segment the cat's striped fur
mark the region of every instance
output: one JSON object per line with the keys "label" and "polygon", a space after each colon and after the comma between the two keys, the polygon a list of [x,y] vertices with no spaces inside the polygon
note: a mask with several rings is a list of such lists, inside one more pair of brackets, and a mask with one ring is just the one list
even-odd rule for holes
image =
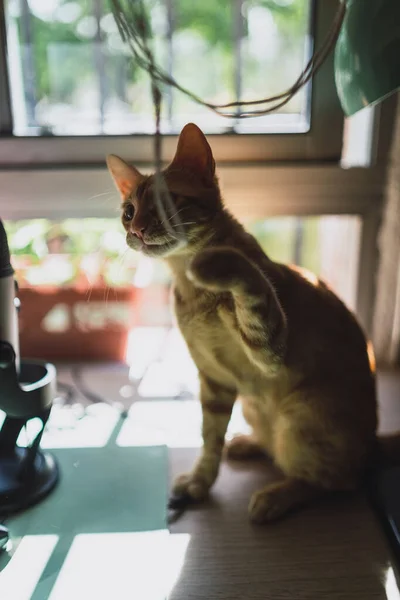
{"label": "cat's striped fur", "polygon": [[[255,523],[271,520],[329,490],[352,489],[359,484],[377,445],[376,435],[377,421],[375,376],[369,360],[367,342],[353,315],[324,283],[306,276],[301,271],[270,261],[256,241],[224,208],[215,174],[215,165],[209,145],[199,129],[191,123],[182,130],[175,159],[164,174],[185,228],[189,244],[183,248],[176,244],[157,215],[152,177],[145,177],[116,157],[108,157],[109,168],[123,196],[124,204],[133,206],[123,218],[128,244],[150,256],[161,256],[169,263],[174,277],[174,303],[177,320],[199,372],[203,415],[203,449],[192,471],[175,481],[174,493],[198,500],[204,499],[217,476],[224,447],[231,458],[247,458],[263,452],[268,453],[282,470],[283,480],[254,493],[249,505],[250,517]],[[249,437],[241,436],[226,444],[225,436],[233,405],[239,397],[243,405],[243,414],[254,432]]]}

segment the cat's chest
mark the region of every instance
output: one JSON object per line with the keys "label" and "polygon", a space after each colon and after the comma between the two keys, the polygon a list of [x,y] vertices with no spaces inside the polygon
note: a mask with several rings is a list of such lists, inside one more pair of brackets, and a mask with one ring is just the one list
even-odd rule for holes
{"label": "cat's chest", "polygon": [[187,301],[181,298],[175,292],[175,312],[178,323],[192,357],[198,369],[222,384],[224,383],[240,387],[242,382],[250,380],[254,370],[245,353],[238,331],[233,302],[229,295],[219,296],[210,295],[199,292],[198,296]]}

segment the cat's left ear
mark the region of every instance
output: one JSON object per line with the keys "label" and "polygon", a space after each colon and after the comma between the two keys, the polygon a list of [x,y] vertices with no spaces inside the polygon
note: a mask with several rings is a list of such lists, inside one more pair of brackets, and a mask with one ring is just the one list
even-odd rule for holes
{"label": "cat's left ear", "polygon": [[113,155],[108,155],[106,160],[109,171],[123,199],[125,199],[135,191],[142,177],[139,171],[126,163],[120,157]]}
{"label": "cat's left ear", "polygon": [[200,176],[204,179],[212,181],[215,173],[215,163],[210,146],[202,131],[194,123],[189,123],[183,129],[179,138],[177,150],[174,158],[169,168],[182,168],[193,172]]}

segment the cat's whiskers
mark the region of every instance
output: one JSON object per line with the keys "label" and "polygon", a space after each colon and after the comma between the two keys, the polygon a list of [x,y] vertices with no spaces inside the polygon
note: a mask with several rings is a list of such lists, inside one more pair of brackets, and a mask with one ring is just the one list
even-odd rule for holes
{"label": "cat's whiskers", "polygon": [[[124,262],[127,256],[127,254],[130,248],[129,249],[129,245],[124,251],[118,258],[117,267],[118,265],[118,271],[117,275],[119,276],[120,272],[124,265]],[[116,286],[112,286],[112,288],[114,295],[115,300],[117,301],[117,295]],[[107,296],[107,301],[106,299],[107,302],[109,293]],[[111,287],[108,288],[111,289]]]}
{"label": "cat's whiskers", "polygon": [[109,286],[108,284],[104,291],[104,298],[106,309],[107,307],[109,295],[111,288],[110,284]]}
{"label": "cat's whiskers", "polygon": [[[161,225],[165,224],[167,222],[171,222],[171,220],[175,218],[178,214],[184,210],[185,210],[189,207],[184,206],[186,207],[184,207],[177,211],[171,216],[168,218],[163,220],[160,224]],[[178,219],[177,219],[178,221],[180,220]]]}
{"label": "cat's whiskers", "polygon": [[[118,276],[121,270],[129,248],[128,246],[123,253],[118,257],[118,268],[119,266]],[[107,304],[110,290],[113,289],[116,301],[117,297],[116,290],[114,286],[107,286],[104,291],[104,300]],[[94,286],[93,283],[88,282],[88,286],[86,292],[86,302],[89,304]],[[101,246],[99,245],[94,251],[95,254],[100,252]],[[109,262],[109,259],[105,262]]]}
{"label": "cat's whiskers", "polygon": [[88,198],[88,200],[92,200],[96,199],[100,197],[106,196],[106,195],[115,197],[116,196],[115,191],[116,190],[110,189],[106,191],[92,196]]}
{"label": "cat's whiskers", "polygon": [[91,296],[93,288],[93,284],[89,284],[89,285],[86,291],[86,302],[89,303],[90,301]]}
{"label": "cat's whiskers", "polygon": [[129,249],[129,245],[122,254],[122,255],[119,256],[118,261],[118,265],[121,269],[123,265],[123,263],[124,259],[125,260],[127,253]]}
{"label": "cat's whiskers", "polygon": [[[179,238],[175,236],[171,233],[171,232],[170,230],[169,235],[176,240],[179,240]],[[173,229],[173,227],[171,224],[171,228]]]}
{"label": "cat's whiskers", "polygon": [[[168,217],[168,212],[172,211],[176,209],[176,205],[174,201],[167,188],[166,189],[166,194],[165,199],[166,205],[165,208],[161,200],[160,196],[157,196],[158,214],[162,217],[161,225],[164,225],[170,236],[172,237],[182,244],[186,245],[187,243],[186,235],[179,218],[176,216],[187,207],[185,207],[175,212],[172,216]],[[175,237],[172,232],[174,229],[178,237]],[[172,225],[171,222],[174,218],[175,222],[175,226]],[[156,179],[156,185],[157,183],[157,177]]]}

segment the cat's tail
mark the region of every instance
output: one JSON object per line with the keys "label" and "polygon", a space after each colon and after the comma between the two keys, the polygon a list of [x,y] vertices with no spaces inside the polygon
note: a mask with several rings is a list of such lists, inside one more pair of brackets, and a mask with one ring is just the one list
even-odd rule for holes
{"label": "cat's tail", "polygon": [[232,248],[210,248],[196,255],[191,264],[188,275],[195,285],[217,293],[231,292],[234,303],[234,311],[235,319],[233,324],[241,338],[247,355],[256,364],[264,369],[268,366],[273,370],[282,364],[286,348],[287,330],[286,317],[276,294],[266,275],[242,253]]}

